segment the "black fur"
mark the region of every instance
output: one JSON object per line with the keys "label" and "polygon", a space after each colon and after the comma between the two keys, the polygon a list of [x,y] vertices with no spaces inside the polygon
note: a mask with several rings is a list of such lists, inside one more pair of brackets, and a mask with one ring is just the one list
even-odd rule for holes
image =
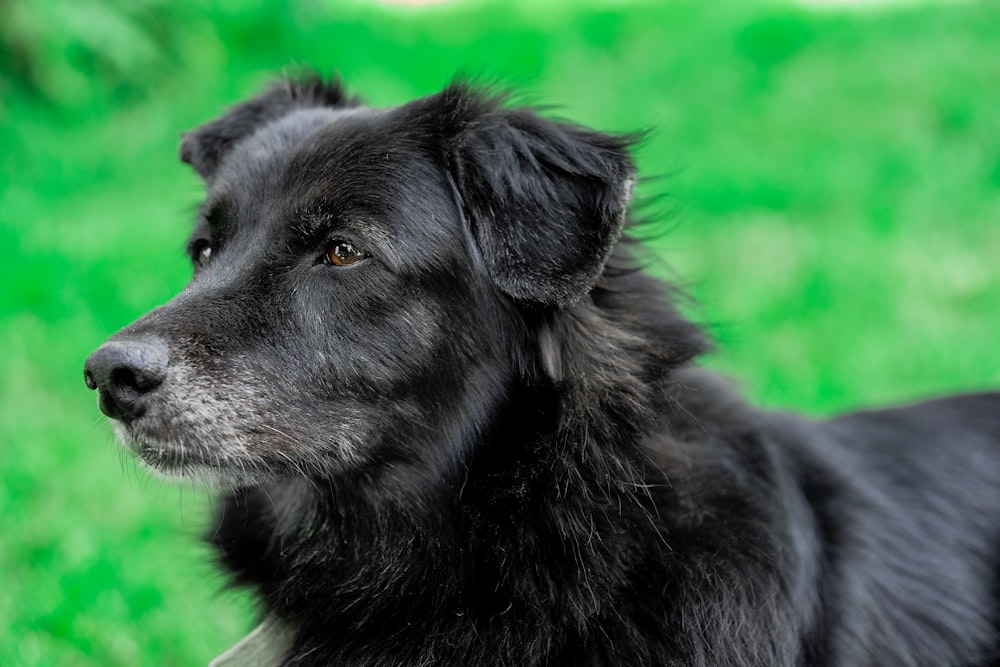
{"label": "black fur", "polygon": [[[182,295],[123,330],[88,360],[87,374],[124,438],[151,467],[169,475],[208,477],[229,488],[210,540],[237,582],[255,588],[265,608],[296,628],[296,641],[282,664],[396,667],[427,665],[937,667],[1000,666],[997,649],[1000,533],[1000,395],[970,395],[819,422],[752,409],[692,361],[707,348],[703,334],[675,310],[669,288],[638,270],[621,235],[635,177],[627,140],[547,119],[462,83],[399,108],[371,109],[346,96],[337,83],[288,81],[186,135],[180,154],[207,180],[208,196],[190,246],[198,269]],[[366,257],[350,267],[330,265],[326,251],[345,241]]]}

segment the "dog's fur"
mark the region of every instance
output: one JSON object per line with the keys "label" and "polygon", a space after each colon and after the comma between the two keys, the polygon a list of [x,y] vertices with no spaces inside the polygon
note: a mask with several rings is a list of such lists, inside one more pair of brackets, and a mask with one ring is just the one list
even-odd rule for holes
{"label": "dog's fur", "polygon": [[[124,439],[148,465],[166,475],[198,478],[225,487],[227,495],[209,539],[238,583],[254,587],[267,611],[296,631],[283,664],[362,667],[490,666],[964,667],[998,665],[1000,530],[1000,394],[968,395],[820,421],[754,410],[692,361],[707,348],[703,334],[674,308],[671,288],[639,271],[634,244],[623,238],[635,176],[627,137],[610,136],[507,106],[501,96],[461,83],[401,107],[373,110],[346,96],[337,82],[286,81],[184,136],[181,156],[206,180],[208,195],[190,245],[197,273],[183,293],[114,336],[115,362],[88,360],[88,377]],[[343,268],[326,260],[330,246],[344,240],[367,257]]]}

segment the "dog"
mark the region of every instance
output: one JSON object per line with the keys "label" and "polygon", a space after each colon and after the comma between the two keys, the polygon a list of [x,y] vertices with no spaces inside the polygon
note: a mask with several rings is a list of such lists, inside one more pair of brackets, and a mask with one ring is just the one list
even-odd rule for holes
{"label": "dog", "polygon": [[439,93],[393,108],[366,107],[337,81],[310,76],[285,80],[183,136],[180,156],[205,180],[207,195],[187,247],[195,274],[182,293],[119,332],[87,358],[84,376],[123,443],[157,474],[204,482],[223,491],[218,516],[207,537],[234,583],[254,589],[263,607],[262,626],[213,664],[378,666],[965,667],[1000,665],[1000,393],[966,395],[818,420],[754,409],[721,379],[696,365],[710,341],[678,308],[679,291],[645,272],[630,210],[636,176],[629,136],[614,136],[543,116],[488,88],[457,80]]}

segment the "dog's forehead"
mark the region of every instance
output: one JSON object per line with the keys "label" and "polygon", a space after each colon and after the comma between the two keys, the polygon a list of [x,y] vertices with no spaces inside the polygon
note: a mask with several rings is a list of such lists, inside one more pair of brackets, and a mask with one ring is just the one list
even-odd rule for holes
{"label": "dog's forehead", "polygon": [[339,144],[350,143],[353,137],[378,122],[385,111],[366,107],[339,108],[311,107],[293,110],[281,117],[265,124],[235,145],[222,164],[216,182],[217,188],[230,190],[245,185],[248,178],[256,180],[265,180],[284,171],[290,162],[315,153],[330,153]]}
{"label": "dog's forehead", "polygon": [[370,225],[375,236],[389,241],[392,255],[406,255],[405,248],[434,243],[434,247],[460,249],[461,217],[444,169],[433,160],[433,137],[410,121],[403,106],[384,109],[357,107],[344,109],[306,108],[295,110],[262,127],[236,145],[223,161],[203,209],[209,211],[222,202],[240,236],[256,236],[259,242],[272,242],[295,230],[306,235],[340,223],[357,229],[359,225]]}

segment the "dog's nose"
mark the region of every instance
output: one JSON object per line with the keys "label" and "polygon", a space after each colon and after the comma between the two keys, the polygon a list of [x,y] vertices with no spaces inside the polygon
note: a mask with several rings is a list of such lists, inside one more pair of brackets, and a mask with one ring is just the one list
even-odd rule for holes
{"label": "dog's nose", "polygon": [[168,348],[164,341],[155,337],[145,337],[137,339],[126,339],[109,341],[92,353],[85,363],[84,376],[88,388],[99,390],[99,403],[102,413],[114,419],[129,422],[142,416],[146,410],[146,400],[151,392],[161,385],[166,377],[169,358]]}

